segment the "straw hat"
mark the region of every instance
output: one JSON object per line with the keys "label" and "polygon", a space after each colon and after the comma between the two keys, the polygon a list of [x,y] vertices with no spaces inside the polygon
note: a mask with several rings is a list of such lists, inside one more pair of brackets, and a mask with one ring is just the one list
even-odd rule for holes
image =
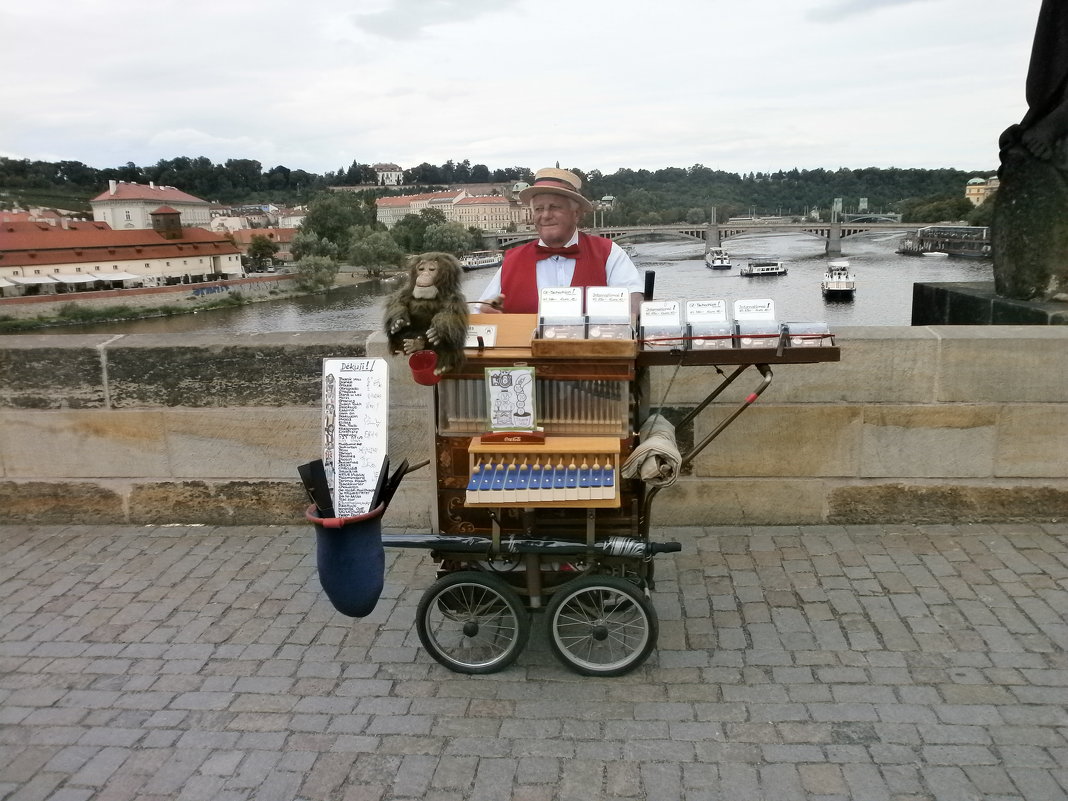
{"label": "straw hat", "polygon": [[592,203],[579,193],[582,183],[581,179],[574,173],[556,168],[543,168],[536,173],[533,184],[523,189],[519,195],[520,202],[527,203],[534,195],[546,193],[557,194],[576,200],[584,213],[593,209]]}

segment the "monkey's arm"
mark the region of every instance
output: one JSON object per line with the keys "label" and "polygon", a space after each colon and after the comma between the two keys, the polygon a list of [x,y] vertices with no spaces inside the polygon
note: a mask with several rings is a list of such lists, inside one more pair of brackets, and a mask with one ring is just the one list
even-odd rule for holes
{"label": "monkey's arm", "polygon": [[466,301],[461,297],[451,300],[435,313],[428,328],[427,333],[428,340],[436,346],[443,346],[457,348],[462,348],[467,336],[468,324],[468,315]]}

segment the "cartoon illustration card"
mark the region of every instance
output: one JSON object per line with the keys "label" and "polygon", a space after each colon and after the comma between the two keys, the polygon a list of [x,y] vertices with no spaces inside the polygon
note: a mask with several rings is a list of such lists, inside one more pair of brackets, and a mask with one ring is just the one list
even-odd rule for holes
{"label": "cartoon illustration card", "polygon": [[485,368],[490,420],[490,430],[495,431],[533,431],[536,426],[535,401],[535,367],[489,367]]}

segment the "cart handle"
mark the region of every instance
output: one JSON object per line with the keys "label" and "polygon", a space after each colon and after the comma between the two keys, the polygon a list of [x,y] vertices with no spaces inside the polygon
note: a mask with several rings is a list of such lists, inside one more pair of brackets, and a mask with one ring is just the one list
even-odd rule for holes
{"label": "cart handle", "polygon": [[627,537],[615,536],[589,544],[573,541],[510,538],[502,540],[497,548],[491,538],[474,535],[452,535],[428,533],[392,533],[381,535],[385,547],[419,548],[446,553],[471,553],[488,555],[534,553],[554,555],[581,555],[585,554],[642,558],[650,557],[657,553],[679,552],[682,548],[681,543],[675,542],[656,543]]}
{"label": "cart handle", "polygon": [[681,552],[682,548],[682,544],[674,541],[660,543],[650,542],[646,545],[646,552],[650,555],[661,553],[666,553]]}
{"label": "cart handle", "polygon": [[[753,391],[721,422],[686,454],[680,458],[680,466],[688,466],[699,453],[744,411],[751,406],[771,383],[774,374],[768,364],[753,364],[762,376],[759,386]],[[727,385],[735,380],[749,365],[743,365],[722,380],[683,422],[690,422],[695,418],[696,414],[708,406],[714,398],[718,396]],[[643,518],[648,522],[652,501],[663,485],[653,485],[646,494],[643,507]]]}

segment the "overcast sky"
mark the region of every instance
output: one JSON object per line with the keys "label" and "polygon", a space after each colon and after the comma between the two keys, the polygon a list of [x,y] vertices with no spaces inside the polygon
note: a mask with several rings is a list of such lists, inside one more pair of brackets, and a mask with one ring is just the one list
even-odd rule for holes
{"label": "overcast sky", "polygon": [[493,168],[560,166],[602,170],[703,166],[734,172],[847,167],[956,168],[986,172],[998,167],[997,136],[1025,112],[1024,85],[1040,0],[454,0],[152,0],[63,0],[59,3],[4,2],[0,7],[0,155],[49,161],[74,160],[99,168],[181,157],[242,158],[320,173],[360,163],[394,162],[404,168],[467,159]]}

